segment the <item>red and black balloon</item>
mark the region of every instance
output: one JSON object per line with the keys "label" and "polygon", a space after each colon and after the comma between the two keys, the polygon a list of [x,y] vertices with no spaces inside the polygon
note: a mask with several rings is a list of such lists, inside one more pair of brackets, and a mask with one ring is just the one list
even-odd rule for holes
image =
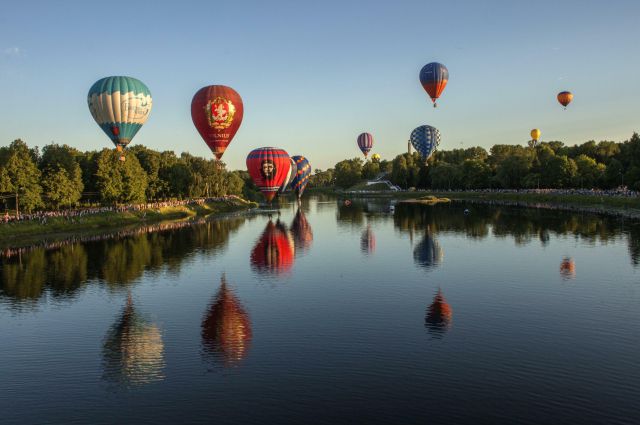
{"label": "red and black balloon", "polygon": [[252,150],[247,157],[246,162],[247,169],[254,183],[264,195],[267,202],[271,202],[282,186],[289,175],[291,164],[288,153],[282,149],[271,147],[265,147]]}

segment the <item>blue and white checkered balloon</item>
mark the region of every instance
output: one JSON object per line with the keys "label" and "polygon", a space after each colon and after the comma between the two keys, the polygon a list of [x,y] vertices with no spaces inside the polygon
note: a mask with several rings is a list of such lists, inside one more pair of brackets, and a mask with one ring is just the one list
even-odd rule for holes
{"label": "blue and white checkered balloon", "polygon": [[426,162],[436,149],[440,142],[440,138],[441,138],[439,130],[429,125],[422,125],[413,130],[410,136],[410,141],[413,146],[422,156]]}

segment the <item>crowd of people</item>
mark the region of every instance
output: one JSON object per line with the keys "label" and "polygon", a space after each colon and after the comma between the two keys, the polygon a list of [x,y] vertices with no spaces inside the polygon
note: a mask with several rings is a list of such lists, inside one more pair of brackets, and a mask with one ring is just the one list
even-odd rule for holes
{"label": "crowd of people", "polygon": [[235,195],[228,195],[220,197],[204,198],[150,202],[141,204],[133,204],[113,206],[107,206],[89,207],[52,211],[39,211],[23,214],[10,214],[6,211],[0,220],[0,224],[4,224],[29,221],[37,221],[42,224],[46,224],[48,219],[53,218],[62,218],[73,221],[81,217],[109,212],[119,212],[136,211],[157,210],[168,207],[173,207],[193,205],[203,205],[209,202],[222,202],[237,201],[242,199]]}
{"label": "crowd of people", "polygon": [[640,192],[628,189],[626,186],[623,186],[612,189],[457,189],[445,190],[448,192],[463,192],[486,193],[503,193],[526,194],[542,194],[565,195],[579,195],[588,196],[611,197],[636,197],[640,196]]}

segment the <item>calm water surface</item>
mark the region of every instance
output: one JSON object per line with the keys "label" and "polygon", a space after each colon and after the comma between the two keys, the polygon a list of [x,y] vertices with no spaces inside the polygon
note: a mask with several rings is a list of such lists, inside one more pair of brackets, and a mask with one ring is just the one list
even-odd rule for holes
{"label": "calm water surface", "polygon": [[280,217],[256,212],[176,229],[91,242],[67,244],[56,249],[37,249],[0,260],[0,424],[101,423],[237,423],[624,424],[640,423],[640,225],[632,221],[571,213],[457,203],[437,206],[397,205],[393,212],[386,201],[357,201],[348,207],[332,198],[311,198],[299,208],[285,204]]}

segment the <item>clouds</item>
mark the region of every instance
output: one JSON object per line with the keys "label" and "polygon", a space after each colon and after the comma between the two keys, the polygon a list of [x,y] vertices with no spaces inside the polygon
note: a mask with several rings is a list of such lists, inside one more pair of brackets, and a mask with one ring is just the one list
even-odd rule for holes
{"label": "clouds", "polygon": [[25,50],[19,47],[15,46],[11,47],[10,47],[3,49],[3,56],[8,57],[21,57],[25,56]]}

